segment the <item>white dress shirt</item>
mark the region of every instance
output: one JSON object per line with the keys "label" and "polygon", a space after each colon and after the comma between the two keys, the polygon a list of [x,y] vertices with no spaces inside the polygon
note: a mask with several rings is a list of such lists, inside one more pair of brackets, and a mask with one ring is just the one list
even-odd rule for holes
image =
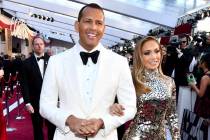
{"label": "white dress shirt", "polygon": [[[82,59],[81,60],[80,68],[79,69],[79,73],[80,78],[78,79],[81,79],[80,84],[80,88],[79,86],[83,99],[84,99],[86,104],[89,107],[87,108],[91,108],[92,99],[93,95],[93,88],[96,81],[96,77],[98,70],[98,63],[95,64],[93,63],[91,58],[89,57],[86,65],[83,64]],[[76,50],[79,56],[80,54],[80,52],[86,52],[90,53],[97,50],[100,50],[100,47],[98,46],[89,52],[82,47],[83,46],[78,45],[77,50]]]}

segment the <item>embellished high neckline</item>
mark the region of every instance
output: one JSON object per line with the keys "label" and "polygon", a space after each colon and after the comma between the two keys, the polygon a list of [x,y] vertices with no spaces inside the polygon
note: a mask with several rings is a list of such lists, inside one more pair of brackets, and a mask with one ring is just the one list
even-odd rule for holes
{"label": "embellished high neckline", "polygon": [[158,70],[158,69],[153,70],[145,69],[143,72],[143,78],[145,81],[157,79],[159,76],[160,78],[160,74]]}

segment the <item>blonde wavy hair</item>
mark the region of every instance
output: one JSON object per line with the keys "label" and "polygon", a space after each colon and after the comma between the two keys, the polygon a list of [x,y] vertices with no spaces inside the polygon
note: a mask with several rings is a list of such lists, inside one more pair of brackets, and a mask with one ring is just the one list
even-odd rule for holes
{"label": "blonde wavy hair", "polygon": [[150,36],[148,36],[144,38],[143,39],[138,41],[134,50],[133,61],[133,65],[132,74],[133,80],[137,95],[139,95],[150,92],[151,90],[150,88],[144,85],[143,80],[143,72],[145,68],[142,57],[142,48],[146,42],[151,41],[155,41],[159,46],[161,55],[161,59],[160,63],[158,67],[158,72],[159,72],[161,76],[165,77],[162,71],[161,65],[162,61],[163,55],[162,49],[159,43],[156,39],[157,38]]}

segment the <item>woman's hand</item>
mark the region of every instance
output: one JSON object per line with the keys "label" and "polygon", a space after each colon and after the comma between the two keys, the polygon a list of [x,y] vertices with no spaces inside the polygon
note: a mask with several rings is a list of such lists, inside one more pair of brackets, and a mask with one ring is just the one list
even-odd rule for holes
{"label": "woman's hand", "polygon": [[191,87],[194,87],[195,85],[196,84],[191,82],[187,84]]}
{"label": "woman's hand", "polygon": [[196,84],[191,82],[192,83],[188,83],[188,84],[192,89],[196,91]]}
{"label": "woman's hand", "polygon": [[126,109],[121,105],[116,103],[114,104],[113,105],[109,107],[109,111],[112,116],[119,116],[119,117],[124,115],[124,112],[122,112]]}

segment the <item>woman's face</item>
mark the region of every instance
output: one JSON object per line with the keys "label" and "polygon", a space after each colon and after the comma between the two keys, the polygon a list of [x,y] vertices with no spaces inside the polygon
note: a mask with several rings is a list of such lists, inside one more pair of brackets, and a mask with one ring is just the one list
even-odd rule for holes
{"label": "woman's face", "polygon": [[167,51],[166,47],[162,46],[162,52],[163,56],[166,56],[167,55]]}
{"label": "woman's face", "polygon": [[153,40],[148,40],[150,41],[145,42],[143,46],[142,47],[141,53],[142,57],[142,62],[145,68],[148,69],[153,70],[157,69],[160,64],[161,58],[161,51],[159,45],[158,43],[157,45],[157,42]]}
{"label": "woman's face", "polygon": [[199,63],[199,68],[201,68],[204,72],[205,67],[206,69],[205,63],[206,62],[202,61],[200,62]]}

